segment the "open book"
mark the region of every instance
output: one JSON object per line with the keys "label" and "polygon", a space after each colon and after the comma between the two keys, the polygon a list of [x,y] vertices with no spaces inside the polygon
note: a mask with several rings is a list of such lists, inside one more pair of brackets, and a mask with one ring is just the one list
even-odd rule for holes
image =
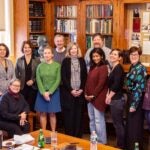
{"label": "open book", "polygon": [[40,148],[27,144],[23,144],[15,148],[15,150],[39,150]]}

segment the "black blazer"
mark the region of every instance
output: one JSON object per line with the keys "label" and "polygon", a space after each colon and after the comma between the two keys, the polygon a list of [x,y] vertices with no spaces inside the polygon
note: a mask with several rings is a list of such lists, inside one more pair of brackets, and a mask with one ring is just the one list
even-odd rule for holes
{"label": "black blazer", "polygon": [[[25,56],[23,56],[19,58],[18,57],[15,69],[15,73],[17,78],[21,80],[21,91],[24,87],[25,83],[25,63],[24,65]],[[32,60],[32,73],[31,78],[35,83],[36,73],[36,69],[39,63],[40,63],[40,59],[37,57],[33,57]],[[36,89],[36,84],[33,84],[32,87],[34,89]]]}
{"label": "black blazer", "polygon": [[[70,90],[73,90],[71,86],[71,58],[65,58],[62,63],[61,74],[61,76],[63,87],[70,92],[72,91]],[[78,58],[81,69],[80,67],[80,74],[81,82],[80,89],[83,89],[84,90],[86,80],[87,76],[87,71],[85,62],[83,58]]]}

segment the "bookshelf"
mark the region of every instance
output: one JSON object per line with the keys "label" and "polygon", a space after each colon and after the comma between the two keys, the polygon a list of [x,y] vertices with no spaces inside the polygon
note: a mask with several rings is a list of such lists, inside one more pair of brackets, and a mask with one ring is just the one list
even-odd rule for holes
{"label": "bookshelf", "polygon": [[66,45],[70,42],[77,42],[77,13],[78,6],[75,4],[71,4],[73,5],[69,4],[69,5],[67,4],[57,5],[56,3],[55,8],[55,14],[54,23],[55,21],[54,28],[54,34],[63,34],[65,38],[65,45]]}
{"label": "bookshelf", "polygon": [[87,4],[86,7],[86,43],[87,49],[91,47],[92,45],[92,35],[96,33],[100,33],[104,35],[105,37],[105,44],[106,46],[111,48],[112,46],[112,34],[113,28],[112,30],[113,24],[113,5],[111,4]]}
{"label": "bookshelf", "polygon": [[39,46],[37,44],[37,40],[38,36],[43,35],[45,35],[45,0],[29,0],[29,27],[28,25],[29,38],[31,41],[34,47],[35,47]]}

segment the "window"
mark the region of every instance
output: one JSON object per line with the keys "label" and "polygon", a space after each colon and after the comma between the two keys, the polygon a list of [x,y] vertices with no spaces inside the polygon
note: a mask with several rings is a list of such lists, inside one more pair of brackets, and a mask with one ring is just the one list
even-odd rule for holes
{"label": "window", "polygon": [[14,56],[14,52],[13,47],[14,49],[14,45],[13,40],[14,42],[13,33],[13,0],[1,0],[0,3],[0,18],[2,18],[2,20],[0,24],[0,43],[4,43],[9,47],[10,51],[10,56]]}

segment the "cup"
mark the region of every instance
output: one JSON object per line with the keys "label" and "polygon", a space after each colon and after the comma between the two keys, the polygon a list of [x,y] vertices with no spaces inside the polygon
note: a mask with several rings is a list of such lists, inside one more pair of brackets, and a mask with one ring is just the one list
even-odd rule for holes
{"label": "cup", "polygon": [[57,136],[57,131],[52,131],[51,134],[51,146],[53,147],[57,147],[57,141],[58,143]]}

